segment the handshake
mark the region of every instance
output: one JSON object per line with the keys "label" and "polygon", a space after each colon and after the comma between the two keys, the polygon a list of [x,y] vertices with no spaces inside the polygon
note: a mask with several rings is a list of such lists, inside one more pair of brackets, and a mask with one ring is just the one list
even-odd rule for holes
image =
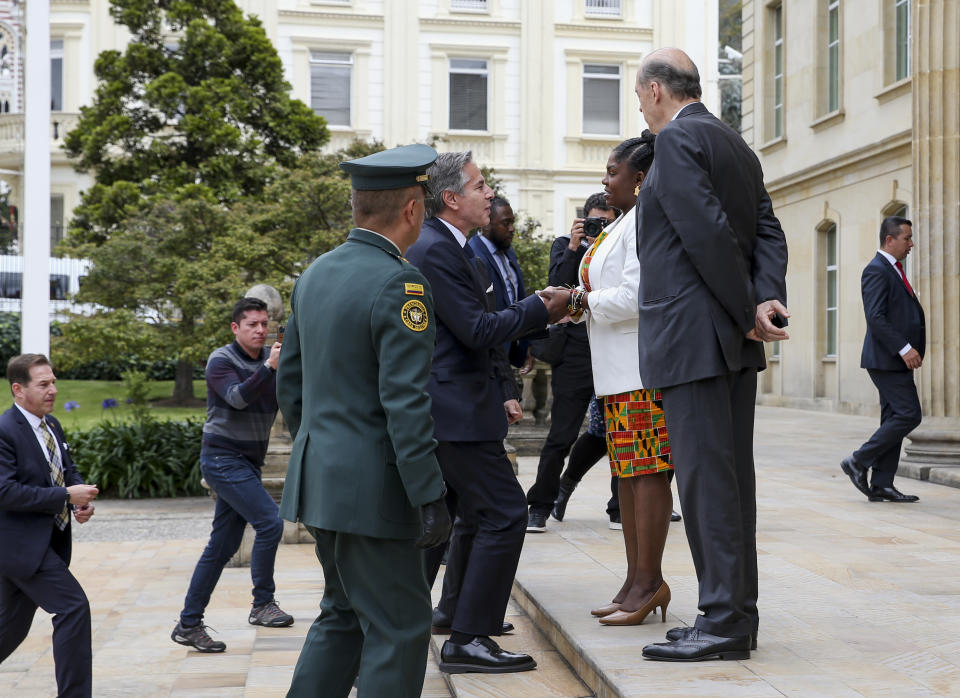
{"label": "handshake", "polygon": [[549,286],[545,289],[536,291],[536,293],[543,301],[548,312],[548,320],[550,324],[556,323],[568,316],[571,293],[571,289],[553,286]]}

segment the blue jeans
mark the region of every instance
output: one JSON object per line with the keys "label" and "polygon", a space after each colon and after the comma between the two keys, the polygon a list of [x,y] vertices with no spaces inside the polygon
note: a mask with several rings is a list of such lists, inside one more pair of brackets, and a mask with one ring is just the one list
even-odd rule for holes
{"label": "blue jeans", "polygon": [[252,550],[250,567],[253,586],[253,603],[255,607],[272,601],[275,588],[273,576],[276,553],[283,532],[283,523],[278,514],[278,507],[262,485],[261,468],[242,456],[203,454],[201,458],[202,473],[207,483],[217,495],[215,512],[210,539],[199,560],[193,574],[180,618],[184,626],[194,626],[202,621],[205,608],[226,564],[239,548],[247,521],[253,526],[256,535]]}

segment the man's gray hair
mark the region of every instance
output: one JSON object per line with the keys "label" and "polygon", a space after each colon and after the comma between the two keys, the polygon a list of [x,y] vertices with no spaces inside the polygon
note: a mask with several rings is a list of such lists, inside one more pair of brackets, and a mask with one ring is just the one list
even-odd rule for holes
{"label": "man's gray hair", "polygon": [[464,168],[472,159],[472,151],[448,152],[439,154],[436,161],[428,168],[427,173],[430,177],[428,184],[431,196],[427,203],[427,215],[431,217],[439,214],[447,207],[442,197],[442,192],[448,190],[459,195],[463,194],[465,186],[469,179],[464,172]]}
{"label": "man's gray hair", "polygon": [[699,99],[702,93],[699,73],[695,65],[691,61],[689,71],[681,68],[667,60],[655,57],[646,59],[640,70],[640,79],[643,85],[648,85],[652,82],[658,82],[663,86],[676,98],[686,98]]}

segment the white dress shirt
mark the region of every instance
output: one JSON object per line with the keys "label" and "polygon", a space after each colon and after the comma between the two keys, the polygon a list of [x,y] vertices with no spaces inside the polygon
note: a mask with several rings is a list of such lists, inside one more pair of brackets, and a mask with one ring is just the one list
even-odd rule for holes
{"label": "white dress shirt", "polygon": [[442,218],[441,219],[438,215],[438,219],[449,229],[456,239],[461,247],[465,247],[467,240],[465,234],[460,231],[457,227],[451,224]]}
{"label": "white dress shirt", "polygon": [[[41,427],[40,426],[42,419],[25,409],[17,403],[14,403],[28,421],[41,448],[42,452],[49,462],[49,455]],[[64,462],[63,454],[58,441],[54,435],[54,442],[56,447],[60,453],[60,463]],[[52,436],[53,431],[48,423],[47,427],[50,431]]]}

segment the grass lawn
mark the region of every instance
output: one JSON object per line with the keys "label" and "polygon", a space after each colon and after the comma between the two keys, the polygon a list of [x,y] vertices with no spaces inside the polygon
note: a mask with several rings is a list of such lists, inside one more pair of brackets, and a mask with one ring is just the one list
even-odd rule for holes
{"label": "grass lawn", "polygon": [[[131,416],[131,408],[125,403],[126,395],[123,381],[63,380],[57,380],[58,393],[54,413],[65,429],[88,429],[104,419],[122,420]],[[205,416],[205,408],[183,408],[151,407],[151,415],[163,420],[181,420],[191,417],[202,420]],[[168,398],[173,394],[173,381],[151,381],[149,385],[149,399]],[[204,400],[206,393],[205,380],[194,380],[194,392],[196,397]],[[102,408],[102,402],[110,398],[116,400],[118,407],[107,409]],[[64,410],[64,405],[71,401],[76,402],[78,407],[70,411]]]}

